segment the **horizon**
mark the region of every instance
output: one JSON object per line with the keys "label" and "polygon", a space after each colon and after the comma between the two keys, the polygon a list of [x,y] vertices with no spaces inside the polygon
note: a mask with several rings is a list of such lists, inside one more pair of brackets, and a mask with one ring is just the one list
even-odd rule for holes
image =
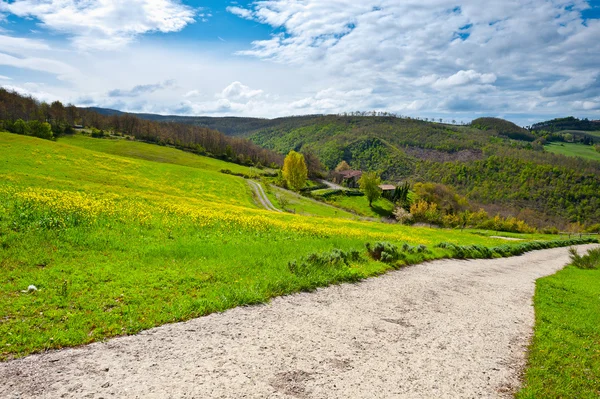
{"label": "horizon", "polygon": [[360,110],[392,113],[413,118],[466,122],[484,116],[503,118],[522,126],[565,116],[600,120],[600,72],[598,68],[600,49],[600,0],[507,2],[495,1],[482,10],[474,0],[422,2],[410,1],[399,5],[390,0],[371,0],[358,4],[329,0],[299,2],[291,0],[221,2],[164,0],[85,2],[76,1],[4,0],[0,2],[0,86],[45,101],[59,101],[83,107],[99,107],[134,113],[187,116],[272,118],[321,114],[342,114]]}

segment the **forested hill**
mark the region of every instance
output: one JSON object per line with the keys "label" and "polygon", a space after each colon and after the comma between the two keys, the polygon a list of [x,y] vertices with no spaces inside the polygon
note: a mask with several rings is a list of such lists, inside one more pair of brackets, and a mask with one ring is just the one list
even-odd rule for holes
{"label": "forested hill", "polygon": [[530,130],[540,131],[557,132],[566,130],[585,131],[600,131],[600,121],[593,121],[586,119],[579,119],[571,116],[571,117],[553,119],[548,121],[541,122],[534,124],[530,127]]}
{"label": "forested hill", "polygon": [[[517,216],[535,224],[553,224],[565,227],[568,222],[579,222],[589,224],[600,222],[600,163],[548,153],[536,138],[526,131],[506,121],[488,118],[469,126],[459,126],[392,117],[336,116],[319,116],[312,119],[309,123],[283,119],[277,124],[245,134],[256,144],[283,153],[292,149],[316,154],[330,170],[343,160],[356,169],[381,171],[384,179],[393,183],[404,180],[437,182],[453,186],[461,193],[493,212]],[[474,126],[482,127],[482,123],[486,124],[485,131]]]}
{"label": "forested hill", "polygon": [[[216,130],[231,136],[243,136],[251,132],[262,129],[277,126],[283,123],[310,124],[312,120],[321,115],[312,115],[296,116],[272,119],[261,118],[233,117],[228,116],[224,117],[187,116],[169,115],[165,115],[142,113],[133,113],[129,115],[134,115],[139,118],[152,121],[179,123],[198,126]],[[108,116],[119,115],[124,115],[125,113],[121,111],[111,109],[94,107],[89,107],[84,109]]]}

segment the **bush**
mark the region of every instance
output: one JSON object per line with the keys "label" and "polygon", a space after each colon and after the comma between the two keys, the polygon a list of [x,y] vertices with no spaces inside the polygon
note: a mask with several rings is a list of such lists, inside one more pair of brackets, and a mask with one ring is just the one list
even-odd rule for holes
{"label": "bush", "polygon": [[29,126],[30,134],[33,136],[44,139],[52,139],[54,136],[52,130],[52,128],[50,124],[46,122],[40,122],[37,120],[33,120],[28,122]]}
{"label": "bush", "polygon": [[[372,259],[386,263],[392,263],[401,260],[407,261],[407,255],[422,254],[428,252],[427,247],[423,245],[412,246],[407,243],[402,244],[400,248],[397,246],[388,242],[377,242],[372,247],[370,243],[365,244],[369,255]],[[411,263],[410,261],[405,263]]]}
{"label": "bush", "polygon": [[349,197],[356,196],[365,196],[365,193],[362,192],[358,190],[346,190],[342,192],[344,193],[343,194]]}
{"label": "bush", "polygon": [[462,259],[485,259],[501,257],[517,256],[530,251],[537,250],[554,248],[593,243],[599,242],[596,238],[579,238],[581,239],[542,241],[527,242],[514,245],[510,245],[506,244],[490,248],[480,245],[472,245],[466,246],[443,242],[436,245],[436,247],[450,250],[453,258]]}
{"label": "bush", "polygon": [[297,261],[288,262],[288,268],[294,275],[306,277],[325,273],[344,274],[348,277],[344,280],[360,279],[362,275],[350,269],[350,262],[358,262],[362,260],[359,251],[353,250],[348,252],[338,249],[334,249],[330,252],[320,253],[313,253],[306,256]]}
{"label": "bush", "polygon": [[396,220],[401,224],[409,224],[412,220],[413,216],[407,211],[402,207],[398,206],[394,208],[393,214]]}
{"label": "bush", "polygon": [[585,232],[588,233],[600,233],[600,223],[589,226],[585,230]]}
{"label": "bush", "polygon": [[600,268],[600,248],[595,248],[588,251],[588,253],[583,256],[580,256],[575,248],[571,248],[569,249],[571,260],[571,265],[572,265],[580,269],[587,269],[587,270]]}
{"label": "bush", "polygon": [[252,177],[246,174],[233,172],[231,170],[227,169],[221,169],[220,172],[224,174],[228,174],[230,175],[242,177],[246,179],[250,179]]}

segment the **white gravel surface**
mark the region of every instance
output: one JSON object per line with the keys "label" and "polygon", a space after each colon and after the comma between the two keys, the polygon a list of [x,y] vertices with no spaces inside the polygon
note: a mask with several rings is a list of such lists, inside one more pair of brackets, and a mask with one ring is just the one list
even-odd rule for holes
{"label": "white gravel surface", "polygon": [[[517,387],[534,321],[532,302],[535,280],[558,270],[569,261],[567,248],[530,252],[524,256],[502,259],[465,261],[443,260],[407,268],[356,284],[346,284],[275,299],[269,305],[236,308],[226,312],[149,330],[135,336],[123,337],[78,348],[50,352],[0,364],[0,398],[377,398],[486,398],[509,397]],[[592,245],[578,247],[582,251]]]}

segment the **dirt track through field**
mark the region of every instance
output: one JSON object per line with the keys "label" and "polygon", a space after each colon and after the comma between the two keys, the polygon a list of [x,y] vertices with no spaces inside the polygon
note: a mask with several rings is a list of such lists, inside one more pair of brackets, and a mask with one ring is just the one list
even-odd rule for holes
{"label": "dirt track through field", "polygon": [[[522,256],[504,259],[464,261],[450,260],[437,261],[408,268],[356,284],[346,284],[275,299],[269,305],[236,308],[223,313],[156,328],[134,336],[119,338],[74,349],[50,352],[0,364],[0,398],[410,398],[482,398],[509,397],[518,385],[534,320],[532,301],[535,280],[558,270],[569,261],[567,247],[528,253]],[[594,245],[579,247],[580,252]]]}
{"label": "dirt track through field", "polygon": [[260,203],[265,209],[278,212],[283,212],[275,207],[274,206],[269,199],[263,189],[260,183],[255,182],[251,180],[247,180],[254,192],[257,198]]}

